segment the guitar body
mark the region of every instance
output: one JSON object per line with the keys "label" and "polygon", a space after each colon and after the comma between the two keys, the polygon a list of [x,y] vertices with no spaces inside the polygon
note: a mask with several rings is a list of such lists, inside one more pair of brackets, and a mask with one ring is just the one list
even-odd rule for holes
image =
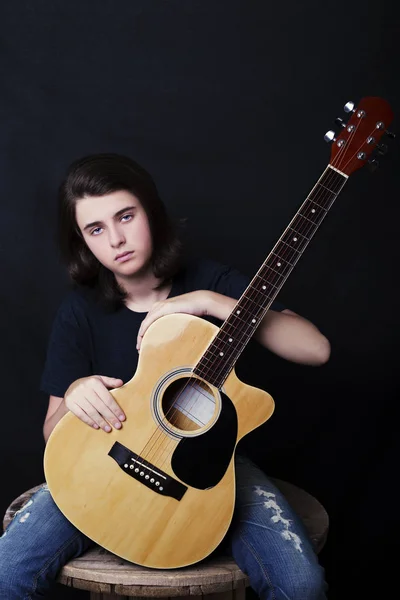
{"label": "guitar body", "polygon": [[[143,340],[136,373],[131,380],[111,393],[127,416],[121,430],[114,429],[109,433],[91,428],[69,412],[57,423],[45,447],[44,464],[46,480],[55,502],[67,518],[82,532],[97,543],[120,557],[144,566],[165,569],[186,566],[202,560],[216,548],[223,538],[231,522],[235,503],[235,483],[234,454],[236,445],[241,438],[267,420],[273,412],[275,402],[266,392],[241,382],[232,370],[220,391],[191,372],[220,329],[203,319],[187,314],[172,314],[159,319],[150,326]],[[175,407],[175,396],[187,399],[179,411]],[[201,408],[194,411],[195,404]]]}

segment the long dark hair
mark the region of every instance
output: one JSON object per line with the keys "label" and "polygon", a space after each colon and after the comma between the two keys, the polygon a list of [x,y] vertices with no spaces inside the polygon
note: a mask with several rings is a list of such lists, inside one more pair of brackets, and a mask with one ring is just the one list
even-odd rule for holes
{"label": "long dark hair", "polygon": [[175,226],[169,217],[152,178],[146,170],[129,157],[113,153],[105,154],[89,155],[74,161],[69,167],[59,188],[58,205],[58,234],[61,256],[66,264],[69,276],[75,284],[82,284],[96,289],[98,298],[110,308],[116,308],[122,305],[127,293],[119,285],[113,273],[102,265],[88,248],[77,224],[75,207],[78,200],[85,197],[105,195],[116,191],[125,190],[135,195],[141,203],[147,215],[152,239],[153,250],[151,262],[155,276],[162,279],[158,289],[170,282],[181,266],[181,261],[183,245]]}

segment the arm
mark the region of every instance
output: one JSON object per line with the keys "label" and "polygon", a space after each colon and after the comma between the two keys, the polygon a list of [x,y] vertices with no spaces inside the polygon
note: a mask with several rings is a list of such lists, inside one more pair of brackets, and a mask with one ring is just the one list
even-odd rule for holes
{"label": "arm", "polygon": [[53,396],[51,395],[49,398],[49,404],[43,427],[43,432],[45,443],[46,443],[51,433],[55,426],[62,417],[68,412],[68,408],[66,407],[64,402],[64,398]]}
{"label": "arm", "polygon": [[[327,338],[309,321],[289,309],[285,309],[281,312],[268,311],[254,334],[255,339],[266,348],[283,358],[290,361],[316,366],[328,362],[330,355],[330,344]],[[237,301],[232,298],[213,292],[207,292],[206,300],[207,314],[224,321],[233,309]]]}
{"label": "arm", "polygon": [[[328,361],[330,354],[330,344],[326,337],[309,321],[288,309],[285,309],[281,312],[269,310],[255,332],[255,339],[272,352],[289,361],[312,365],[321,365]],[[236,304],[237,300],[213,291],[205,290],[198,290],[158,302],[156,302],[143,321],[138,334],[137,347],[138,351],[145,332],[152,322],[164,315],[172,313],[187,313],[199,316],[208,315],[223,321],[229,316]]]}

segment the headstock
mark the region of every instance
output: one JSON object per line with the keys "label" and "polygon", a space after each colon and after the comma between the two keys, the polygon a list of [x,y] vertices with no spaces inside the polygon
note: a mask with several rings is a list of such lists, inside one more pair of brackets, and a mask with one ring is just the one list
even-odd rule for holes
{"label": "headstock", "polygon": [[337,138],[332,130],[326,133],[324,137],[325,141],[333,143],[331,153],[330,165],[348,176],[361,167],[368,161],[373,169],[377,166],[377,159],[367,160],[375,150],[380,154],[385,154],[387,150],[386,144],[379,144],[380,140],[384,134],[394,138],[394,134],[387,129],[393,118],[393,113],[389,104],[386,100],[378,97],[364,97],[355,108],[354,102],[348,102],[343,109],[351,115],[348,122],[344,123],[342,119],[338,118],[334,121],[342,128]]}

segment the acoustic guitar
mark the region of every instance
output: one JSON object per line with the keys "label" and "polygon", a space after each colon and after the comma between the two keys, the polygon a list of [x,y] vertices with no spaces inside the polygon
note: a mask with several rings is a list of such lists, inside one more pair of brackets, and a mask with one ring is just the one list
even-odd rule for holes
{"label": "acoustic guitar", "polygon": [[384,133],[394,137],[387,129],[393,117],[388,101],[377,97],[364,97],[356,108],[353,103],[347,103],[344,110],[351,115],[346,124],[339,118],[340,133],[328,132],[324,138],[332,144],[329,164],[220,328],[201,318],[187,314],[172,314],[156,320],[148,329],[143,339],[136,372],[130,381],[110,392],[128,416],[122,428],[103,436],[69,412],[60,420],[49,437],[44,454],[45,477],[54,501],[67,519],[89,538],[118,556],[143,566],[167,569],[190,565],[204,559],[218,546],[231,524],[235,503],[235,479],[234,454],[239,440],[269,419],[274,411],[274,400],[267,392],[239,381],[234,369],[236,362],[294,267],[352,173],[366,164],[373,151],[384,153],[385,146],[379,142]]}

